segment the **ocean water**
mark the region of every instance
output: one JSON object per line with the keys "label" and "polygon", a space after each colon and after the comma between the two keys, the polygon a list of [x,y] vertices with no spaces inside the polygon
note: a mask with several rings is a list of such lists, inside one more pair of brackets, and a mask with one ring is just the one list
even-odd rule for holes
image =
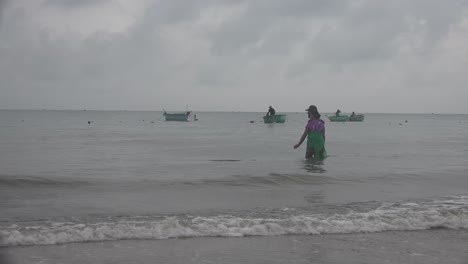
{"label": "ocean water", "polygon": [[329,157],[320,163],[304,160],[305,142],[297,151],[292,148],[300,138],[307,119],[305,113],[289,113],[286,124],[265,124],[261,122],[262,113],[231,113],[197,112],[197,122],[165,122],[159,112],[107,111],[25,111],[2,110],[0,117],[0,247],[36,246],[101,241],[138,240],[167,240],[173,238],[188,238],[195,243],[201,238],[268,236],[330,234],[441,229],[468,229],[468,115],[410,114],[366,114],[365,122],[331,123],[326,120],[326,146]]}

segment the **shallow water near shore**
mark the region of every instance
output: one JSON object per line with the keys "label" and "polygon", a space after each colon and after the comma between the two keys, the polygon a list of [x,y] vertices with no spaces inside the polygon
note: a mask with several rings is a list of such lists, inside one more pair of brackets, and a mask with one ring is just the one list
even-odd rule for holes
{"label": "shallow water near shore", "polygon": [[154,263],[228,263],[327,263],[334,264],[365,263],[415,263],[436,264],[443,263],[464,264],[468,263],[468,250],[465,246],[468,242],[468,232],[464,230],[447,230],[437,229],[428,231],[413,231],[409,232],[397,231],[378,233],[332,234],[308,236],[285,236],[265,237],[257,236],[237,238],[222,238],[216,237],[192,239],[144,240],[126,240],[89,243],[75,243],[50,246],[16,247],[0,248],[0,257],[3,252],[6,263],[40,263],[45,264],[66,263],[70,264],[91,263],[133,263],[137,264]]}
{"label": "shallow water near shore", "polygon": [[197,113],[197,122],[164,122],[160,112],[93,111],[0,111],[0,246],[8,248],[49,245],[60,247],[69,243],[136,240],[154,240],[170,242],[172,238],[189,238],[186,243],[197,243],[203,237],[204,241],[218,237],[236,237],[246,239],[256,236],[277,240],[286,235],[346,234],[425,230],[432,232],[434,228],[464,230],[468,227],[468,115],[409,114],[367,114],[364,122],[331,123],[326,118],[326,146],[329,157],[320,163],[304,160],[304,145],[297,151],[292,147],[298,141],[306,122],[306,113],[289,113],[286,124],[265,124],[259,121],[262,113]]}

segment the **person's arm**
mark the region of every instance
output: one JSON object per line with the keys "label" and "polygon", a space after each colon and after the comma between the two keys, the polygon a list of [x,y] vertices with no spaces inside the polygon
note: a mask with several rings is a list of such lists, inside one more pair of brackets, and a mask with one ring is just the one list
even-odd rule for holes
{"label": "person's arm", "polygon": [[309,131],[307,130],[309,129],[305,128],[303,135],[302,135],[300,140],[299,143],[298,142],[295,146],[294,144],[294,149],[297,149],[304,141],[307,136]]}

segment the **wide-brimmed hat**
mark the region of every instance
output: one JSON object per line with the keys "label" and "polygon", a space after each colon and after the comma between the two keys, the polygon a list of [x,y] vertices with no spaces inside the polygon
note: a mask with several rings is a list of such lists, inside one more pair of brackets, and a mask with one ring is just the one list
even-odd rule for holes
{"label": "wide-brimmed hat", "polygon": [[305,109],[305,111],[309,111],[314,110],[312,111],[317,111],[317,107],[314,105],[310,105],[309,108]]}

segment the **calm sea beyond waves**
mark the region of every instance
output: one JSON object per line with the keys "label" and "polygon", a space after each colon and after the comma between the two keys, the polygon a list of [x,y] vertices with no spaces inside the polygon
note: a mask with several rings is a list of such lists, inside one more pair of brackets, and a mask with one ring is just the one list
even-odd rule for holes
{"label": "calm sea beyond waves", "polygon": [[[264,124],[260,118],[264,113],[196,112],[198,121],[180,122],[165,122],[161,112],[111,111],[55,111],[1,110],[0,115],[0,261],[7,263],[291,263],[373,263],[348,250],[367,239],[387,239],[387,248],[398,248],[390,254],[380,247],[382,259],[374,263],[399,263],[395,252],[405,252],[399,244],[418,238],[418,242],[432,243],[455,234],[465,233],[460,242],[465,244],[451,263],[467,263],[468,237],[468,115],[414,114],[365,114],[364,122],[331,122],[322,114],[326,129],[326,148],[329,156],[323,161],[305,160],[305,143],[297,150],[292,148],[299,140],[307,121],[307,113],[287,113],[287,122],[282,124]],[[412,252],[413,263],[445,263],[453,257],[424,259],[430,253]],[[327,249],[345,250],[340,261]],[[135,256],[130,258],[124,253],[129,247]],[[295,249],[303,253],[292,254]]]}

